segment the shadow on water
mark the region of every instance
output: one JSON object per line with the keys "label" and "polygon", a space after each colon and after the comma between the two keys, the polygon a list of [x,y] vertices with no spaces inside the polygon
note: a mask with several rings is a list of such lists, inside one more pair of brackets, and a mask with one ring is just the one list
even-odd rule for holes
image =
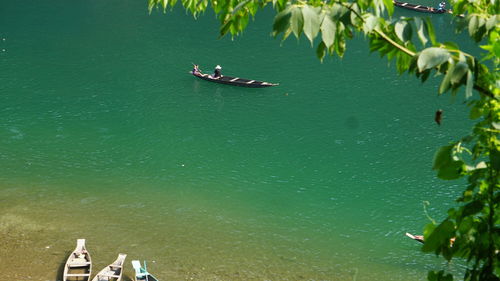
{"label": "shadow on water", "polygon": [[60,281],[64,280],[63,279],[63,274],[66,262],[68,258],[68,256],[73,252],[71,251],[66,251],[63,259],[59,264],[59,265],[58,269],[56,273],[55,280]]}

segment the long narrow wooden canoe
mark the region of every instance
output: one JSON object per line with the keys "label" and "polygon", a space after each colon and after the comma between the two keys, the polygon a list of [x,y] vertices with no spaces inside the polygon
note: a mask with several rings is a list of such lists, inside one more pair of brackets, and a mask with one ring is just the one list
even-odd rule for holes
{"label": "long narrow wooden canoe", "polygon": [[[421,243],[425,243],[423,235],[414,235],[407,232],[405,235],[410,238]],[[457,238],[453,237],[450,240],[450,247],[452,247],[456,239]]]}
{"label": "long narrow wooden canoe", "polygon": [[412,239],[417,241],[421,243],[424,243],[424,237],[421,235],[414,235],[407,232],[406,235],[407,236]]}
{"label": "long narrow wooden canoe", "polygon": [[123,270],[123,266],[127,255],[125,254],[119,254],[117,259],[111,264],[107,266],[98,273],[92,280],[93,281],[120,281],[122,280]]}
{"label": "long narrow wooden canoe", "polygon": [[91,258],[85,246],[85,239],[77,239],[77,245],[73,252],[69,256],[65,265],[63,277],[63,281],[86,281],[90,280],[91,271],[92,267]]}
{"label": "long narrow wooden canoe", "polygon": [[259,88],[276,86],[280,84],[266,82],[255,80],[245,79],[237,77],[223,76],[215,78],[208,74],[204,74],[199,70],[196,67],[197,71],[190,71],[191,74],[201,79],[208,81],[217,83],[230,85],[244,87]]}
{"label": "long narrow wooden canoe", "polygon": [[393,0],[394,5],[403,8],[413,10],[419,12],[438,14],[440,14],[447,13],[452,14],[452,10],[445,9],[441,10],[431,7],[420,5],[397,1]]}
{"label": "long narrow wooden canoe", "polygon": [[135,271],[134,277],[134,281],[159,281],[159,280],[147,271],[146,263],[144,260],[144,267],[141,266],[140,261],[136,260],[132,260],[132,265]]}

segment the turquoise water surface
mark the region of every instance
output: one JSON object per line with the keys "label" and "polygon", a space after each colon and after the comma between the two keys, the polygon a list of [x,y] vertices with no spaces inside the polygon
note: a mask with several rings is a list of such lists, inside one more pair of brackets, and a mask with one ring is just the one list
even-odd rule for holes
{"label": "turquoise water surface", "polygon": [[[0,74],[0,234],[4,237],[0,252],[3,276],[17,280],[60,280],[62,265],[77,238],[86,238],[96,271],[113,260],[120,251],[128,254],[126,274],[132,276],[130,259],[148,260],[150,271],[162,280],[425,280],[427,270],[444,267],[441,260],[420,252],[420,246],[404,236],[405,232],[420,233],[428,221],[421,204],[429,200],[428,215],[440,220],[461,190],[462,183],[438,181],[430,167],[435,149],[467,133],[470,127],[462,97],[437,96],[438,79],[424,85],[409,75],[398,76],[394,68],[376,54],[369,54],[363,37],[349,42],[345,59],[328,58],[321,65],[306,39],[281,41],[271,38],[272,10],[263,11],[240,37],[218,39],[218,22],[210,11],[195,21],[180,8],[165,14],[158,12],[148,15],[145,1],[58,1],[44,2],[30,0],[22,3],[0,0],[0,58],[2,70]],[[222,65],[224,74],[281,83],[278,87],[262,89],[238,88],[201,81],[188,74],[193,62],[209,73],[217,63]],[[438,36],[456,40],[448,16],[435,17]],[[432,121],[435,110],[445,110],[442,127]],[[450,270],[461,270],[452,264]]]}

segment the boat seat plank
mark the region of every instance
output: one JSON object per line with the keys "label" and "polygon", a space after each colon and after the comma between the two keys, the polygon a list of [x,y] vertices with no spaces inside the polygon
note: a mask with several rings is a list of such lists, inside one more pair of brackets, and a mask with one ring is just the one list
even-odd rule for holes
{"label": "boat seat plank", "polygon": [[68,267],[77,267],[86,266],[91,264],[91,262],[80,262],[76,263],[70,263],[69,262]]}
{"label": "boat seat plank", "polygon": [[107,274],[98,274],[99,277],[109,277],[114,278],[118,278],[122,275]]}

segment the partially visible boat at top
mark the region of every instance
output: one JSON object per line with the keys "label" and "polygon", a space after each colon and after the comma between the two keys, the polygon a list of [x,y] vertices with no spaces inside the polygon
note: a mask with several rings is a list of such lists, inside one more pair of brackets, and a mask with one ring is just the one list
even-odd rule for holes
{"label": "partially visible boat at top", "polygon": [[452,10],[450,9],[443,9],[441,10],[431,7],[403,2],[393,0],[394,5],[403,8],[413,10],[419,12],[430,13],[437,14],[441,14],[446,13],[453,14]]}
{"label": "partially visible boat at top", "polygon": [[238,86],[244,87],[259,88],[275,86],[280,85],[277,83],[272,83],[255,80],[245,79],[237,77],[233,77],[222,75],[219,77],[214,77],[211,75],[202,73],[201,70],[199,70],[197,65],[194,65],[194,69],[190,73],[195,76],[201,79],[212,82],[223,84]]}
{"label": "partially visible boat at top", "polygon": [[123,266],[127,255],[125,254],[119,254],[117,259],[111,264],[107,266],[98,273],[92,280],[93,281],[120,281],[122,280],[123,270]]}
{"label": "partially visible boat at top", "polygon": [[159,281],[159,280],[147,271],[146,262],[145,260],[144,263],[144,267],[141,266],[140,261],[136,260],[132,260],[132,265],[135,271],[134,277],[134,281]]}
{"label": "partially visible boat at top", "polygon": [[90,254],[88,252],[85,245],[85,239],[77,239],[77,246],[67,259],[64,269],[63,277],[63,281],[86,281],[90,280],[92,266]]}

